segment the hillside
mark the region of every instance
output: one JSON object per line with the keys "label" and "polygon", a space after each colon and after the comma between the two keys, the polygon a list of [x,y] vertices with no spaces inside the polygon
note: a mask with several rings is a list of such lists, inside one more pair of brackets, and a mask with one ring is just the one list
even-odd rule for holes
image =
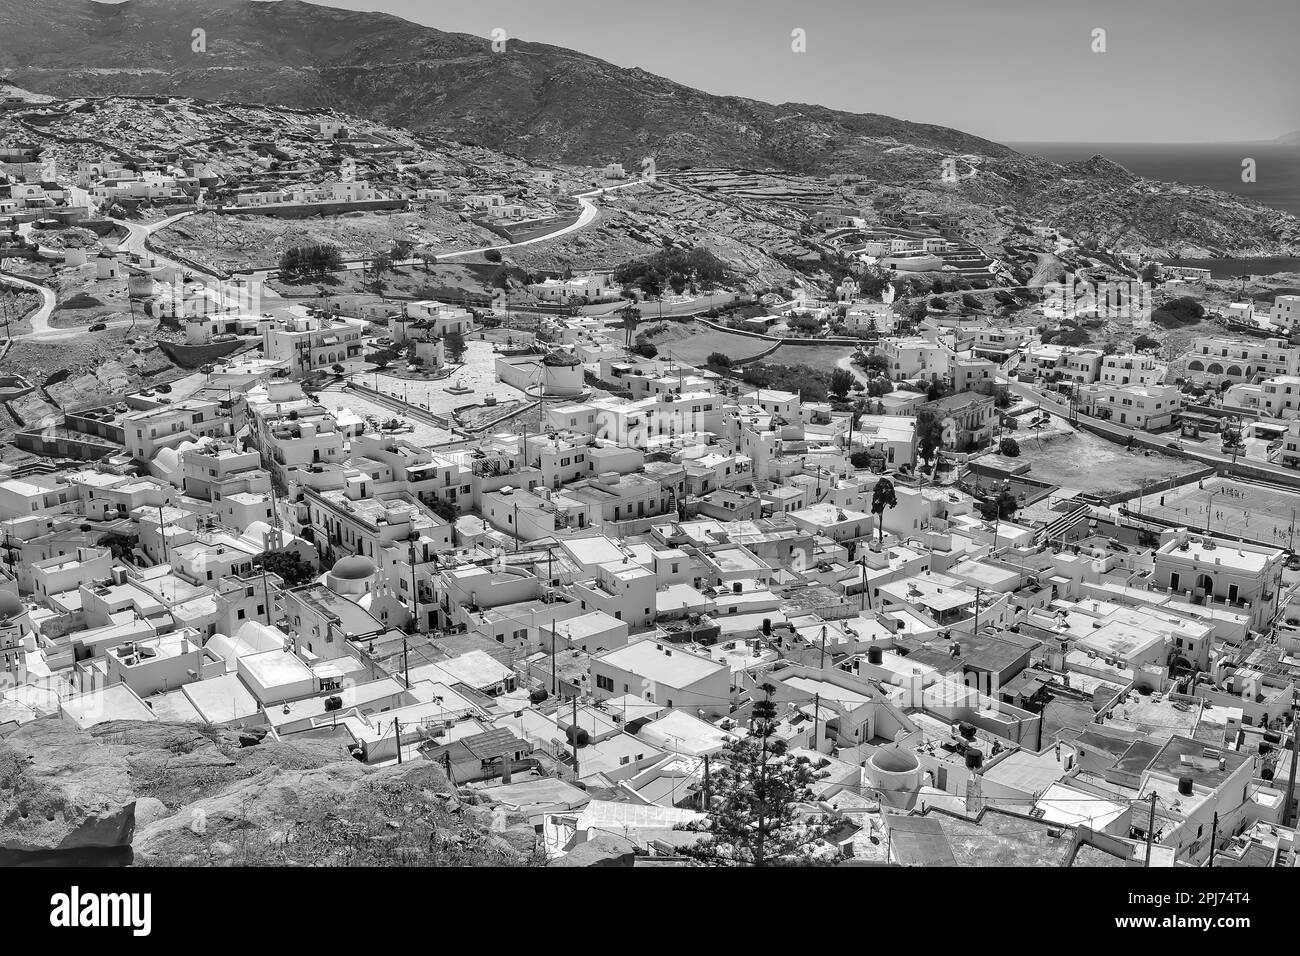
{"label": "hillside", "polygon": [[[880,184],[905,185],[915,201],[968,218],[1006,209],[1144,256],[1281,255],[1300,253],[1300,219],[1212,189],[1152,182],[1099,158],[1064,167],[960,131],[872,114],[854,114],[806,104],[779,104],[705,93],[657,76],[557,47],[511,39],[504,53],[493,53],[489,40],[418,25],[387,14],[339,10],[292,0],[133,0],[111,5],[84,0],[0,0],[0,78],[30,91],[61,96],[165,93],[206,99],[340,110],[445,139],[476,143],[538,161],[598,166],[617,161],[636,174],[644,157],[652,155],[661,171],[697,165],[729,166],[821,177],[850,176],[862,182],[861,196],[872,199]],[[193,29],[206,29],[206,51],[191,50]],[[945,163],[958,177],[944,179]]]}
{"label": "hillside", "polygon": [[0,741],[0,866],[44,863],[61,865],[527,865],[537,862],[533,827],[463,801],[438,767],[422,759],[383,769],[366,768],[329,738],[297,738],[293,743],[272,741],[226,729],[189,724],[109,722],[87,732],[51,716],[28,724]]}
{"label": "hillside", "polygon": [[[651,147],[664,163],[761,163],[801,171],[856,165],[880,138],[957,153],[1008,156],[1011,149],[958,131],[875,115],[855,115],[802,104],[776,105],[700,92],[638,69],[624,69],[590,56],[543,44],[510,40],[504,53],[494,53],[487,39],[439,31],[385,14],[344,11],[291,0],[273,3],[226,0],[133,0],[113,5],[80,0],[0,0],[0,66],[18,86],[44,93],[171,93],[217,99],[263,101],[303,107],[330,107],[437,134],[466,138],[533,157],[602,165]],[[207,52],[193,53],[191,33],[197,26],[207,30]]]}

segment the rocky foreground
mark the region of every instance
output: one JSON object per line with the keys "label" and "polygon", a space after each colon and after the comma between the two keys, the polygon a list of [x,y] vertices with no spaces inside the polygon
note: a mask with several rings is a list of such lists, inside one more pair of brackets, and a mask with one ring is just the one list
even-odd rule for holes
{"label": "rocky foreground", "polygon": [[112,722],[85,731],[54,717],[31,722],[0,741],[0,865],[333,865],[524,866],[544,863],[533,827],[523,818],[486,808],[457,793],[437,766],[421,760],[383,769],[367,768],[332,741],[279,742],[225,729],[187,724]]}

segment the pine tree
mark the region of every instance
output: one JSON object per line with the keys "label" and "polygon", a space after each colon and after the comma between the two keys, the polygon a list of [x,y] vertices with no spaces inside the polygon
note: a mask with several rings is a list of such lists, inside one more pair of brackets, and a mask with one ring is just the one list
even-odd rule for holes
{"label": "pine tree", "polygon": [[807,758],[790,756],[783,740],[772,738],[777,724],[775,705],[770,698],[776,688],[763,684],[764,699],[753,704],[751,735],[728,743],[721,757],[721,765],[709,783],[712,793],[711,822],[705,838],[681,852],[709,865],[795,865],[816,863],[816,842],[826,831],[825,825],[802,818],[796,805],[812,802],[813,767]]}

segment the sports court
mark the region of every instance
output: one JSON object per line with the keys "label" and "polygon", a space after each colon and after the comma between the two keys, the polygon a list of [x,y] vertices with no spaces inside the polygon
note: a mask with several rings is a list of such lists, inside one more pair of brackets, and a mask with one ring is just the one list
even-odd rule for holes
{"label": "sports court", "polygon": [[1289,549],[1294,541],[1300,541],[1300,493],[1228,477],[1213,476],[1127,502],[1130,511],[1186,526],[1195,530],[1208,530],[1228,536]]}

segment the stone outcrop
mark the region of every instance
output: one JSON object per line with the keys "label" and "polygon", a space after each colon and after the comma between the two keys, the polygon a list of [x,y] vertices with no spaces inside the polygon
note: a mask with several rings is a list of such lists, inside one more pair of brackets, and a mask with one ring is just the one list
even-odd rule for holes
{"label": "stone outcrop", "polygon": [[466,804],[437,766],[422,760],[375,769],[355,761],[340,744],[323,739],[254,742],[234,731],[190,724],[112,722],[87,731],[54,717],[31,722],[0,742],[0,865],[57,863],[67,865],[526,865],[537,862],[536,834],[525,819]]}

